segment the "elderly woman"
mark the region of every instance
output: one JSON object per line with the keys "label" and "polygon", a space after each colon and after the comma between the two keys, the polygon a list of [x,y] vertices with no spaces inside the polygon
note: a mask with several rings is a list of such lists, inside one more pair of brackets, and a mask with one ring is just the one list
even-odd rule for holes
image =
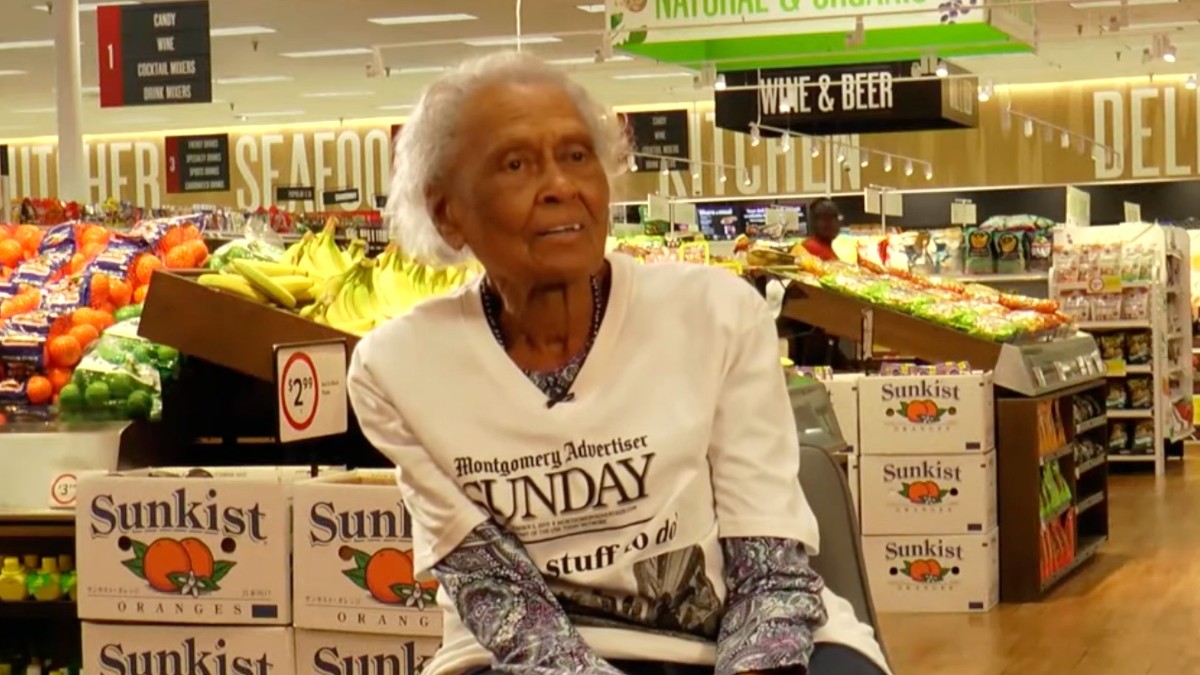
{"label": "elderly woman", "polygon": [[450,263],[474,256],[487,274],[453,295],[434,299],[369,333],[355,351],[349,376],[351,400],[366,437],[397,464],[400,490],[415,523],[414,552],[417,569],[438,578],[445,623],[443,645],[424,675],[476,673],[809,673],[813,675],[882,675],[887,669],[871,630],[856,619],[849,604],[828,591],[808,563],[818,544],[817,524],[798,483],[798,440],[780,367],[773,319],[751,286],[725,271],[695,265],[642,265],[622,255],[605,255],[611,179],[627,156],[618,122],[561,72],[527,55],[501,54],[468,63],[430,86],[400,137],[389,208],[408,252]]}

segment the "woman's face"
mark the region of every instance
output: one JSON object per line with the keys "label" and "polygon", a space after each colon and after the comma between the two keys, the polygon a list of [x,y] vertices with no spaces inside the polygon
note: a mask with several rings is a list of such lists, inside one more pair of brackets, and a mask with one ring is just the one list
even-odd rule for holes
{"label": "woman's face", "polygon": [[596,152],[593,135],[568,94],[550,84],[499,84],[483,87],[467,100],[454,135],[446,141],[454,143],[446,169],[428,195],[435,221],[446,242],[458,250],[467,245],[493,278],[525,285],[554,285],[584,278],[597,272],[603,263],[609,204],[609,187],[606,171]]}

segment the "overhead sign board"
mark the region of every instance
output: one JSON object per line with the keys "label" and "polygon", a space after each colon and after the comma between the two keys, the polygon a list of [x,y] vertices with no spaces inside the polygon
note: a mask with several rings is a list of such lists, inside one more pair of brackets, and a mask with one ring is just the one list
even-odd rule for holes
{"label": "overhead sign board", "polygon": [[949,66],[949,77],[939,77],[934,73],[938,63],[935,58],[916,61],[820,67],[742,71],[725,73],[728,89],[715,93],[717,127],[748,133],[753,123],[814,135],[891,132],[975,127],[978,123],[977,79],[960,68]]}
{"label": "overhead sign board", "polygon": [[101,107],[208,103],[212,101],[212,89],[209,2],[196,1],[124,5],[101,5],[97,10],[99,79]]}
{"label": "overhead sign board", "polygon": [[166,184],[168,193],[223,192],[230,190],[229,134],[212,134],[214,135],[166,137],[164,143],[167,163]]}
{"label": "overhead sign board", "polygon": [[661,157],[678,158],[679,162],[667,161],[668,169],[679,170],[687,168],[685,164],[690,155],[689,116],[687,110],[671,110],[658,112],[630,113],[624,115],[625,125],[635,151],[657,157],[636,157],[638,170],[657,170],[663,167]]}

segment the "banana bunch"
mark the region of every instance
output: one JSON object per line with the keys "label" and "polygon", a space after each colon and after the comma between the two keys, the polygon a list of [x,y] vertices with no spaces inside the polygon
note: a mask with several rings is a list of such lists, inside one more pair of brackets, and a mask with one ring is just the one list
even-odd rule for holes
{"label": "banana bunch", "polygon": [[303,269],[289,264],[243,259],[233,261],[220,272],[201,275],[197,280],[203,286],[236,295],[263,304],[273,304],[289,310],[294,310],[304,304],[310,304],[315,300],[314,291],[316,281],[305,273]]}
{"label": "banana bunch", "polygon": [[355,335],[362,335],[384,321],[405,314],[421,301],[450,291],[464,284],[479,272],[475,267],[462,266],[444,269],[435,269],[407,258],[394,244],[375,259],[362,259],[340,276],[331,278],[321,284],[314,304],[301,310],[301,316]]}
{"label": "banana bunch", "polygon": [[366,241],[354,240],[343,250],[337,246],[335,238],[337,223],[336,219],[330,219],[318,235],[308,231],[299,241],[292,244],[284,253],[281,262],[303,270],[307,275],[316,279],[327,279],[341,275],[365,257],[367,246]]}

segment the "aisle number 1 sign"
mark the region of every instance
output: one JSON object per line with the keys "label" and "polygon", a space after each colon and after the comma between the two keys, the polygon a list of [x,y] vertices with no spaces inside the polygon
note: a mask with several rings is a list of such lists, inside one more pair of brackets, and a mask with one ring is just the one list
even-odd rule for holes
{"label": "aisle number 1 sign", "polygon": [[348,429],[347,378],[347,347],[344,340],[325,341],[275,345],[275,386],[277,394],[279,442],[285,443],[345,433]]}
{"label": "aisle number 1 sign", "polygon": [[97,8],[98,48],[98,65],[101,107],[208,103],[212,101],[211,51],[208,1],[204,0],[139,4],[102,5]]}

